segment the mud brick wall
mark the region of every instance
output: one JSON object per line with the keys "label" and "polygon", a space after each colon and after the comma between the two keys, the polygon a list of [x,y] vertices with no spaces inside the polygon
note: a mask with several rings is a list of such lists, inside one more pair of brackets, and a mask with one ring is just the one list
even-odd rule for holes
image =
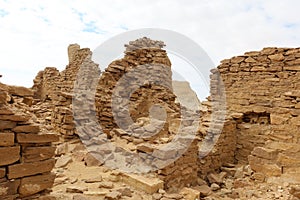
{"label": "mud brick wall", "polygon": [[16,108],[6,102],[11,98],[8,96],[15,94],[19,95],[28,93],[29,89],[20,90],[16,93],[11,93],[4,87],[0,87],[0,199],[13,199],[27,197],[52,187],[54,181],[55,175],[51,173],[55,163],[54,157],[55,149],[50,143],[58,140],[57,136],[52,134],[42,134],[39,127],[30,121],[31,116]]}
{"label": "mud brick wall", "polygon": [[300,48],[293,49],[287,48],[265,48],[261,51],[247,52],[244,55],[221,61],[221,65],[218,68],[225,84],[226,92],[226,101],[229,113],[237,115],[237,117],[239,112],[241,116],[237,118],[238,126],[236,157],[237,161],[247,162],[247,157],[255,146],[261,146],[268,140],[282,142],[299,143],[299,127],[300,111],[299,107],[300,97],[299,93],[300,85]]}

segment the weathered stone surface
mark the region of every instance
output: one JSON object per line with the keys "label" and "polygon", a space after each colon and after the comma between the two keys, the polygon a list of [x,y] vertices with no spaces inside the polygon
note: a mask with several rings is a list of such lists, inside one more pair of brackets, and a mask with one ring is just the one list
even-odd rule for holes
{"label": "weathered stone surface", "polygon": [[14,145],[15,135],[14,133],[0,133],[0,146],[12,146]]}
{"label": "weathered stone surface", "polygon": [[76,186],[69,186],[66,188],[66,192],[69,193],[83,193],[84,191],[88,191],[88,188],[84,187]]}
{"label": "weathered stone surface", "polygon": [[51,158],[55,155],[55,147],[50,147],[46,146],[48,147],[23,147],[22,150],[22,161],[25,162],[32,162],[45,160]]}
{"label": "weathered stone surface", "polygon": [[18,191],[17,191],[20,184],[20,180],[18,179],[15,180],[7,181],[0,183],[0,198],[4,196],[17,194]]}
{"label": "weathered stone surface", "polygon": [[121,176],[121,180],[125,183],[137,189],[145,192],[149,194],[152,194],[156,192],[160,189],[162,189],[164,188],[164,184],[161,180],[153,178],[147,178],[145,177],[132,174],[122,174]]}
{"label": "weathered stone surface", "polygon": [[106,194],[105,199],[110,200],[116,200],[120,199],[121,195],[121,193],[117,191],[111,191],[113,192],[108,192],[110,193]]}
{"label": "weathered stone surface", "polygon": [[300,167],[300,152],[299,152],[295,154],[286,155],[282,153],[279,153],[278,156],[277,162],[282,166],[296,166]]}
{"label": "weathered stone surface", "polygon": [[268,58],[275,61],[280,61],[284,60],[285,56],[284,58],[283,54],[275,54],[273,55],[269,55]]}
{"label": "weathered stone surface", "polygon": [[296,65],[294,66],[287,66],[283,67],[284,70],[289,71],[300,71],[300,65]]}
{"label": "weathered stone surface", "polygon": [[19,133],[38,133],[40,131],[40,127],[37,125],[24,125],[22,126],[18,126],[13,129],[14,132]]}
{"label": "weathered stone surface", "polygon": [[300,187],[294,187],[296,186],[292,187],[291,188],[289,192],[289,193],[295,197],[300,199]]}
{"label": "weathered stone surface", "polygon": [[253,151],[252,150],[252,155],[258,156],[258,157],[271,160],[275,160],[278,154],[278,151],[273,149],[269,149],[262,147],[255,147]]}
{"label": "weathered stone surface", "polygon": [[0,130],[11,129],[15,127],[16,127],[16,125],[17,123],[12,121],[0,120]]}
{"label": "weathered stone surface", "polygon": [[69,63],[73,61],[75,57],[78,50],[80,49],[80,45],[76,44],[70,44],[68,47],[68,53]]}
{"label": "weathered stone surface", "polygon": [[101,182],[98,187],[101,188],[112,189],[114,186],[112,182],[111,182],[103,181],[105,182]]}
{"label": "weathered stone surface", "polygon": [[6,169],[4,168],[0,168],[0,178],[3,178],[6,174]]}
{"label": "weathered stone surface", "polygon": [[99,176],[98,176],[88,179],[87,179],[83,181],[87,183],[91,183],[102,182],[103,180],[103,179],[101,175]]}
{"label": "weathered stone surface", "polygon": [[87,153],[84,158],[84,159],[86,166],[99,166],[103,165],[103,162],[95,158],[91,153]]}
{"label": "weathered stone surface", "polygon": [[220,184],[224,181],[223,180],[227,173],[225,172],[221,172],[220,174],[210,173],[207,177],[209,181],[211,184],[214,183]]}
{"label": "weathered stone surface", "polygon": [[20,159],[20,146],[16,146],[14,147],[0,147],[0,166],[8,165],[14,163]]}
{"label": "weathered stone surface", "polygon": [[274,164],[266,162],[264,164],[264,160],[258,158],[251,155],[247,158],[249,158],[249,163],[251,167],[251,169],[255,171],[256,172],[260,172],[264,174],[269,177],[270,176],[280,176],[281,174],[281,167],[280,167],[276,164]]}
{"label": "weathered stone surface", "polygon": [[68,155],[64,155],[60,157],[59,157],[56,162],[55,167],[58,168],[66,167],[68,164],[72,162],[72,157]]}
{"label": "weathered stone surface", "polygon": [[133,191],[128,187],[122,187],[116,190],[121,193],[122,196],[131,197],[132,197]]}
{"label": "weathered stone surface", "polygon": [[0,120],[5,120],[19,122],[24,122],[29,120],[30,118],[30,116],[28,115],[16,115],[18,114],[14,115],[9,114],[7,115],[0,115]]}
{"label": "weathered stone surface", "polygon": [[31,163],[24,163],[12,165],[11,164],[8,168],[8,178],[10,179],[28,176],[35,175],[41,173],[50,172],[53,168],[55,164],[55,160],[54,159],[50,159],[48,160]]}
{"label": "weathered stone surface", "polygon": [[24,97],[27,96],[33,96],[34,94],[33,90],[30,89],[25,87],[19,86],[9,86],[9,93],[13,95]]}
{"label": "weathered stone surface", "polygon": [[[186,187],[181,190],[180,192],[184,197],[184,199],[189,200],[193,200],[200,199],[200,195],[205,193],[204,197],[205,196],[207,196],[211,193],[211,190],[209,188],[208,191],[210,191],[210,192],[205,191],[203,186],[198,186],[200,187],[196,189],[188,188]],[[200,192],[202,191],[203,193]]]}
{"label": "weathered stone surface", "polygon": [[40,135],[36,134],[26,134],[21,133],[17,134],[17,141],[20,143],[48,143],[58,141],[58,136],[54,134],[44,134]]}
{"label": "weathered stone surface", "polygon": [[139,144],[141,145],[137,145],[136,150],[137,148],[137,151],[148,153],[152,153],[154,149],[154,147],[150,144]]}
{"label": "weathered stone surface", "polygon": [[33,176],[29,177],[22,178],[20,183],[19,192],[21,197],[29,196],[33,194],[37,193],[48,188],[51,188],[54,182],[55,176],[55,174],[53,174],[49,173],[49,174]]}

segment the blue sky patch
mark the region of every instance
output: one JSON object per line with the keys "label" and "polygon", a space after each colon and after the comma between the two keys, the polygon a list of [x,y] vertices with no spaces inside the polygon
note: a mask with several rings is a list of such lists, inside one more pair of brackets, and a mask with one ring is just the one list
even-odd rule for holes
{"label": "blue sky patch", "polygon": [[0,9],[0,17],[4,17],[9,14],[6,10]]}
{"label": "blue sky patch", "polygon": [[83,28],[83,32],[87,32],[99,34],[104,34],[107,32],[105,31],[100,29],[95,25],[95,21],[90,21],[90,22],[83,24],[86,26]]}
{"label": "blue sky patch", "polygon": [[295,23],[288,23],[284,24],[284,27],[288,29],[291,29],[297,27],[297,24]]}
{"label": "blue sky patch", "polygon": [[74,13],[78,15],[81,22],[85,22],[84,21],[83,19],[86,14],[87,13],[81,12],[79,11],[73,8],[74,9],[72,9]]}
{"label": "blue sky patch", "polygon": [[120,28],[127,31],[128,30],[129,30],[127,26],[123,25],[120,25]]}

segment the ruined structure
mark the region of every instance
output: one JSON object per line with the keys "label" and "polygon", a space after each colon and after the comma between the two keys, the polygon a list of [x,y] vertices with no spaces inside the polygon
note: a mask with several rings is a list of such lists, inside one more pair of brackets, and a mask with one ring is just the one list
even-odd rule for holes
{"label": "ruined structure", "polygon": [[54,134],[44,133],[40,131],[39,125],[33,123],[29,112],[26,113],[23,108],[27,106],[25,103],[31,105],[30,98],[32,101],[33,91],[24,87],[8,86],[0,83],[0,199],[9,199],[24,198],[35,194],[44,190],[52,187],[55,178],[55,174],[51,173],[55,163],[54,157],[55,148],[50,143],[58,140],[58,136]]}
{"label": "ruined structure", "polygon": [[[79,135],[86,146],[92,150],[93,154],[72,151],[80,162],[84,161],[87,166],[100,166],[105,163],[124,162],[124,165],[136,162],[133,156],[128,156],[126,161],[120,161],[118,156],[125,154],[131,155],[136,154],[145,156],[145,161],[150,157],[154,166],[167,159],[182,153],[179,159],[162,167],[156,166],[159,170],[140,177],[124,173],[114,173],[118,180],[152,195],[154,199],[168,198],[167,194],[158,193],[159,188],[171,192],[177,192],[182,189],[197,195],[190,198],[194,200],[200,192],[202,197],[209,195],[213,191],[220,191],[222,197],[239,198],[243,192],[236,190],[242,185],[246,187],[254,180],[253,184],[266,182],[296,184],[300,184],[300,149],[299,144],[300,90],[300,48],[266,48],[261,51],[251,52],[222,61],[219,66],[211,71],[210,97],[200,105],[200,110],[192,110],[179,104],[172,88],[171,63],[164,48],[164,42],[142,38],[125,45],[124,57],[111,63],[101,74],[98,65],[91,60],[92,53],[88,48],[81,49],[77,43],[68,47],[69,63],[64,71],[60,72],[54,68],[47,68],[39,73],[34,82],[34,97],[48,103],[50,112],[48,116],[54,129],[61,137],[63,144],[79,136],[74,123],[83,131],[84,135]],[[87,85],[77,85],[79,89],[86,90],[97,75],[102,75],[96,84],[95,103],[95,114],[98,124],[92,121],[88,116],[74,121],[72,100],[82,103],[81,112],[90,112],[91,108],[82,96],[90,97],[90,93],[80,96],[73,95],[75,80],[89,81]],[[195,138],[184,138],[190,143],[186,151],[181,152],[180,143],[176,148],[159,151],[161,145],[169,144],[177,136],[179,125],[183,124],[182,134],[189,133],[197,127]],[[118,147],[109,150],[106,144],[108,140]],[[28,98],[23,101],[29,104],[37,100]],[[100,124],[104,134],[100,136],[100,131],[96,127]],[[103,152],[115,152],[106,158]],[[226,104],[226,112],[223,108],[223,97]],[[230,188],[228,192],[222,191],[223,187]],[[153,183],[149,183],[143,179],[150,178]],[[186,197],[175,197],[170,199],[183,199]],[[120,199],[120,195],[110,199]],[[79,72],[80,66],[85,69]],[[181,118],[184,113],[187,118]],[[241,180],[247,178],[248,182]]]}
{"label": "ruined structure", "polygon": [[218,68],[220,72],[226,88],[226,102],[228,106],[228,115],[232,116],[237,124],[235,160],[240,163],[250,163],[251,168],[262,176],[282,176],[288,182],[300,182],[299,170],[300,168],[299,155],[300,155],[299,142],[300,96],[299,92],[300,86],[300,49],[280,48],[265,48],[261,51],[253,52],[248,52],[241,56],[237,56],[230,59],[223,60]]}
{"label": "ruined structure", "polygon": [[[112,62],[101,75],[97,89],[96,107],[97,111],[98,119],[105,134],[110,138],[117,143],[126,144],[121,147],[130,152],[139,153],[153,158],[153,165],[157,165],[164,160],[174,158],[180,151],[180,147],[163,151],[159,150],[160,146],[172,141],[178,130],[181,121],[186,120],[186,126],[191,126],[194,120],[192,113],[189,119],[180,119],[181,112],[185,109],[189,112],[186,107],[181,109],[179,104],[174,102],[176,98],[172,88],[172,81],[171,62],[167,56],[166,51],[162,49],[164,43],[160,41],[154,41],[148,38],[142,38],[131,42],[126,47],[124,58]],[[197,180],[197,140],[192,140],[190,146],[180,159],[169,165],[163,167],[157,174],[160,179],[164,181],[164,188],[171,191],[175,191],[187,185],[195,185]],[[186,134],[191,130],[185,129]],[[183,171],[184,176],[178,172]],[[158,165],[154,168],[160,168]]]}

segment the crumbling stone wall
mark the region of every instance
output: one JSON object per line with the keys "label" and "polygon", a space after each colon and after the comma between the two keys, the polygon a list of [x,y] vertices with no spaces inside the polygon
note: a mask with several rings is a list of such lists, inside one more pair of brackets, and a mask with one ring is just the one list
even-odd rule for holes
{"label": "crumbling stone wall", "polygon": [[200,103],[200,123],[198,132],[197,137],[198,141],[198,157],[197,161],[198,169],[198,176],[204,180],[208,181],[208,176],[211,174],[220,172],[220,169],[232,165],[235,161],[235,155],[237,140],[236,121],[232,120],[232,117],[227,115],[226,106],[226,95],[224,85],[222,78],[216,69],[212,69],[210,77],[210,95],[207,100]]}
{"label": "crumbling stone wall", "polygon": [[76,133],[76,129],[73,118],[73,113],[71,105],[72,105],[73,89],[75,82],[77,78],[79,69],[85,60],[92,55],[92,52],[87,48],[80,49],[79,45],[75,44],[71,44],[68,49],[69,61],[71,62],[67,65],[66,69],[61,72],[58,82],[56,84],[55,94],[53,98],[53,102],[54,108],[52,114],[52,124],[56,130],[60,133],[66,137],[64,138],[72,137]]}
{"label": "crumbling stone wall", "polygon": [[[123,143],[127,144],[127,150],[147,153],[153,156],[158,164],[160,160],[172,159],[177,153],[180,147],[162,152],[159,151],[159,145],[165,144],[171,141],[177,133],[177,130],[182,119],[180,117],[182,109],[179,104],[175,102],[176,97],[173,92],[172,85],[172,79],[171,64],[166,52],[161,48],[165,45],[160,41],[154,41],[148,38],[143,38],[129,42],[129,45],[125,45],[126,49],[124,58],[112,62],[102,74],[98,85],[96,105],[99,121],[104,132],[114,141],[124,141]],[[158,177],[163,180],[165,189],[171,191],[175,191],[185,186],[197,184],[197,140],[194,140],[182,157],[157,172]],[[191,126],[194,120],[192,114],[190,119],[186,120],[187,126]],[[121,109],[114,114],[112,108],[114,106]],[[115,105],[113,101],[113,94],[119,100]],[[166,111],[166,113],[159,108],[153,105],[158,105]],[[151,126],[147,126],[151,121],[156,123]],[[130,90],[134,90],[132,94],[125,92]],[[186,129],[187,133],[192,130]],[[161,124],[164,127],[158,128]],[[126,77],[124,82],[121,81]],[[149,111],[154,108],[153,112]],[[155,133],[157,129],[159,132]]]}
{"label": "crumbling stone wall", "polygon": [[77,44],[70,44],[68,48],[68,53],[69,63],[63,71],[59,72],[56,68],[52,67],[47,67],[42,71],[38,73],[34,80],[34,84],[32,88],[34,91],[34,97],[43,101],[48,100],[52,103],[51,109],[53,110],[51,117],[51,124],[57,132],[62,134],[67,138],[73,136],[76,131],[75,126],[73,120],[73,115],[71,107],[72,101],[72,96],[74,84],[77,77],[78,71],[81,65],[87,57],[93,53],[87,48],[80,49],[80,46]]}
{"label": "crumbling stone wall", "polygon": [[[135,122],[139,118],[144,117],[148,117],[150,106],[156,104],[163,105],[165,109],[168,109],[168,118],[170,118],[171,108],[176,110],[172,112],[178,111],[178,106],[175,105],[175,96],[172,91],[172,81],[171,64],[165,50],[161,49],[164,45],[164,43],[160,41],[153,41],[147,38],[142,38],[135,41],[131,41],[126,47],[125,55],[123,59],[113,61],[106,69],[101,76],[97,93],[100,98],[96,102],[97,113],[99,117],[99,120],[105,133],[109,134],[113,127],[117,127],[112,110],[112,96],[118,82],[126,73],[129,74],[131,70],[133,73],[126,77],[129,80],[124,80],[121,85],[116,88],[116,96],[125,99],[130,99],[130,105],[125,105],[127,101],[120,102],[121,106],[130,110],[130,116]],[[131,89],[135,90],[133,94],[127,94],[126,91],[130,91]],[[127,124],[126,120],[129,116],[124,116],[124,124]],[[158,73],[159,77],[151,78]],[[135,88],[138,83],[141,87]],[[157,84],[153,84],[156,80]],[[165,86],[162,85],[164,82]]]}
{"label": "crumbling stone wall", "polygon": [[59,79],[60,75],[58,70],[54,67],[47,67],[42,71],[40,71],[37,75],[34,80],[34,84],[32,88],[34,91],[34,98],[44,100],[49,99],[47,98],[52,99],[53,96],[56,89],[57,83],[57,82]]}
{"label": "crumbling stone wall", "polygon": [[[237,138],[236,122],[230,118],[225,118],[223,122],[219,122],[215,119],[212,118],[212,101],[202,101],[201,104],[201,117],[199,133],[199,141],[198,146],[199,156],[197,161],[198,163],[198,176],[205,180],[207,179],[207,175],[211,173],[218,172],[220,168],[225,166],[229,164],[233,164],[235,161],[235,152],[236,148]],[[210,145],[208,144],[213,140],[215,143],[212,149],[208,149],[209,152],[203,157],[202,154],[207,152],[204,146]],[[205,139],[208,135],[212,135],[211,141],[209,140]],[[224,122],[223,126],[221,124]]]}
{"label": "crumbling stone wall", "polygon": [[[295,168],[300,166],[298,162],[289,163],[298,158],[299,151],[293,150],[294,154],[292,156],[289,151],[283,149],[281,144],[288,144],[292,147],[300,143],[299,125],[300,113],[300,95],[299,91],[300,87],[300,48],[265,48],[261,51],[248,52],[241,56],[237,56],[230,59],[223,60],[218,68],[220,72],[226,88],[226,101],[228,108],[229,115],[233,117],[237,123],[237,146],[235,154],[235,158],[237,162],[247,163],[250,154],[249,160],[250,164],[254,170],[264,172],[269,170],[271,175],[280,175],[290,170],[286,165],[291,165]],[[282,158],[287,155],[292,157],[286,159],[283,163]],[[264,149],[254,147],[263,147]]]}
{"label": "crumbling stone wall", "polygon": [[30,196],[52,187],[54,181],[55,175],[51,173],[55,163],[55,161],[53,157],[55,153],[55,148],[50,144],[58,139],[56,135],[52,134],[45,134],[40,132],[40,126],[33,124],[30,120],[31,116],[23,112],[22,110],[12,106],[11,98],[27,98],[33,96],[33,92],[29,89],[21,87],[7,86],[0,83],[0,199],[11,199],[22,198]]}

